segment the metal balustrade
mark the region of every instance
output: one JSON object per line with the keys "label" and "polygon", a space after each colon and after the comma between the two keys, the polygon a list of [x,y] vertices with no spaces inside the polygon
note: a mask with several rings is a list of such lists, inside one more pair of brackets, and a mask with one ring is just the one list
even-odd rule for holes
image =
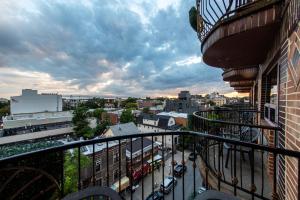
{"label": "metal balustrade", "polygon": [[198,37],[201,42],[205,41],[208,35],[217,27],[222,23],[231,19],[240,17],[244,14],[249,14],[247,11],[248,7],[252,11],[262,9],[260,8],[265,7],[280,1],[281,0],[274,0],[270,1],[262,0],[196,0],[196,7],[199,15],[197,20],[198,25],[197,26]]}
{"label": "metal balustrade", "polygon": [[[247,141],[240,138],[226,137],[205,132],[185,131],[181,132],[169,132],[137,134],[103,138],[75,142],[45,149],[25,153],[0,159],[0,199],[39,199],[62,198],[68,194],[65,187],[69,185],[71,179],[76,182],[75,191],[88,191],[84,188],[99,186],[112,188],[126,199],[144,199],[157,188],[158,176],[164,181],[167,176],[174,178],[175,154],[177,158],[177,164],[188,166],[189,176],[184,173],[177,180],[177,185],[173,184],[168,194],[162,193],[162,199],[189,199],[196,197],[199,186],[203,186],[207,189],[213,189],[232,194],[240,198],[248,198],[271,199],[267,192],[277,193],[277,181],[276,176],[272,176],[272,184],[268,184],[267,171],[277,175],[278,156],[297,161],[299,167],[300,152],[293,151]],[[144,167],[145,161],[150,158],[153,162],[156,152],[160,151],[153,138],[160,138],[164,141],[163,137],[169,137],[172,141],[169,154],[162,153],[160,169],[155,169],[154,163],[148,168]],[[102,163],[100,167],[105,175],[106,181],[99,182],[95,162],[99,158],[97,152],[100,144],[103,151],[101,155]],[[75,170],[73,176],[66,176],[68,168],[65,163],[70,163],[70,152],[74,159]],[[141,166],[142,174],[138,180],[134,180],[134,175],[130,169],[134,165]],[[138,148],[141,159],[135,159],[137,154],[127,154],[124,160],[124,150],[125,146],[130,149]],[[196,119],[193,119],[195,131],[203,128],[199,127],[204,122],[196,121],[199,117],[195,115]],[[186,160],[186,153],[193,153],[200,156],[196,159]],[[87,146],[92,147],[88,163],[84,153]],[[126,188],[122,188],[124,175],[129,178],[129,184]],[[139,197],[134,196],[134,187],[138,182],[139,186]],[[175,146],[174,139],[177,135],[182,146]],[[146,146],[150,146],[149,157],[145,157]],[[169,169],[166,163],[168,158],[174,166]],[[216,185],[211,183],[211,175],[216,179]],[[268,160],[269,163],[266,170],[266,157],[274,157]],[[228,166],[225,168],[226,156],[229,156]],[[139,139],[139,147],[132,145]],[[200,169],[201,177],[195,177]],[[152,143],[145,142],[144,138],[148,139]],[[169,175],[166,175],[167,170],[171,170]],[[248,153],[247,158],[242,155]],[[183,192],[178,195],[179,189]],[[231,147],[230,152],[226,146]],[[112,172],[117,169],[117,174]],[[159,170],[159,175],[154,176]],[[201,170],[204,165],[205,171]],[[165,152],[165,148],[160,148]],[[192,194],[187,194],[188,190]],[[113,142],[116,146],[112,147]],[[261,167],[260,171],[256,170]]]}

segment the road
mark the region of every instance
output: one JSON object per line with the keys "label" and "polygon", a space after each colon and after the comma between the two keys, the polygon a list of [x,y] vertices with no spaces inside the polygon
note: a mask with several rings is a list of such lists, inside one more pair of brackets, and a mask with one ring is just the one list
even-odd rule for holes
{"label": "road", "polygon": [[[194,171],[192,165],[193,165],[193,161],[188,160],[188,156],[190,152],[184,152],[184,159],[186,163],[187,170],[184,175],[184,184],[183,183],[183,178],[178,176],[177,180],[177,184],[174,188],[174,199],[183,199],[184,194],[184,199],[188,199],[192,194],[194,190],[194,184],[193,186],[194,181],[193,176],[194,178]],[[148,174],[143,180],[144,190],[144,199],[146,199],[148,195],[152,192],[152,186],[154,186],[154,191],[159,190],[159,187],[162,182],[163,175],[162,172],[163,170],[161,166],[160,169],[155,170],[153,174],[153,183],[152,180],[152,174]],[[140,181],[137,190],[133,194],[132,199],[137,200],[142,200],[142,181]],[[200,176],[199,170],[197,167],[195,170],[195,180],[196,186],[195,184],[196,191],[200,187],[202,183],[202,179]],[[170,176],[170,165],[172,159],[169,155],[165,162],[166,163],[164,171],[164,177]],[[174,156],[174,160],[180,163],[182,159],[182,152],[178,151]],[[173,190],[169,194],[165,194],[164,197],[165,200],[169,200],[173,199]],[[131,199],[130,191],[125,194],[125,199]],[[184,185],[184,189],[183,186]]]}

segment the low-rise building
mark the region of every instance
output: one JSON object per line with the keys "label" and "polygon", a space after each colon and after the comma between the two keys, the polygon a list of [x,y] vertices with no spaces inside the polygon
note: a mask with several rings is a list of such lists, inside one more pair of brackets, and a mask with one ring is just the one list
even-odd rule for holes
{"label": "low-rise building", "polygon": [[58,112],[62,111],[62,96],[57,94],[38,94],[37,90],[26,89],[22,89],[22,94],[19,96],[12,96],[10,99],[10,111],[12,115],[17,114],[29,113],[46,112]]}
{"label": "low-rise building", "polygon": [[[93,185],[94,180],[96,185],[103,186],[107,186],[111,187],[117,191],[119,191],[119,180],[120,178],[122,183],[121,187],[121,191],[125,189],[129,186],[129,180],[126,176],[127,171],[126,170],[126,142],[119,143],[118,141],[108,142],[108,147],[106,143],[101,143],[94,145],[95,149],[94,150],[95,154],[94,155],[94,163],[88,167],[82,169],[81,178],[82,182],[81,183],[83,187],[87,187]],[[93,145],[89,145],[81,147],[81,154],[88,156],[92,161],[93,151]],[[93,175],[93,164],[94,166],[95,180],[92,179]]]}
{"label": "low-rise building", "polygon": [[152,155],[154,156],[153,157],[157,158],[158,152],[158,144],[150,139],[145,137],[144,136],[142,140],[141,136],[140,138],[134,139],[133,138],[132,143],[127,141],[126,152],[128,174],[129,179],[132,175],[133,181],[139,180],[142,176],[142,174],[145,175],[149,173],[153,168],[152,168],[154,163],[153,162],[160,159],[153,160],[152,162]]}
{"label": "low-rise building", "polygon": [[70,127],[72,126],[72,121],[73,115],[72,111],[63,111],[61,112],[45,112],[37,113],[17,114],[13,115],[5,116],[2,118],[3,124],[4,136],[14,135],[21,134],[37,132],[49,130],[53,130]]}
{"label": "low-rise building", "polygon": [[211,100],[217,105],[215,106],[222,106],[227,103],[227,99],[224,97],[217,97]]}
{"label": "low-rise building", "polygon": [[156,115],[163,116],[169,116],[174,118],[175,120],[175,124],[178,125],[185,127],[189,126],[188,125],[188,114],[186,113],[170,112],[161,112]]}
{"label": "low-rise building", "polygon": [[199,111],[200,107],[201,109],[201,104],[199,104],[199,102],[192,99],[190,93],[187,91],[181,91],[178,95],[178,99],[167,99],[165,102],[165,106],[164,111],[168,112],[172,111],[186,113],[191,114],[196,111]]}
{"label": "low-rise building", "polygon": [[107,137],[118,136],[127,135],[136,134],[140,133],[139,129],[137,127],[133,122],[128,122],[130,123],[119,124],[111,126],[108,129],[104,134]]}
{"label": "low-rise building", "polygon": [[[162,132],[178,131],[180,130],[180,126],[175,124],[175,118],[169,116],[157,115],[150,115],[144,114],[137,118],[137,126],[141,133]],[[170,147],[172,146],[172,138],[171,134],[166,136],[156,137],[155,135],[154,140],[157,141],[161,143],[164,141],[164,145]],[[178,144],[178,136],[174,135],[173,140],[174,144]]]}

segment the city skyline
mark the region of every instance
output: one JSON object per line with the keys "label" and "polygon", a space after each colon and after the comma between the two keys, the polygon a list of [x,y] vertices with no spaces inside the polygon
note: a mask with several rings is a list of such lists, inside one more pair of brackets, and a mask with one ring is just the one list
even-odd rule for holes
{"label": "city skyline", "polygon": [[5,1],[1,1],[0,34],[0,97],[8,98],[19,94],[22,88],[29,88],[36,89],[42,92],[56,92],[67,95],[72,94],[114,96],[134,96],[138,97],[149,96],[164,96],[175,97],[180,90],[188,90],[194,94],[204,94],[216,91],[233,96],[237,95],[221,77],[222,69],[211,68],[204,64],[199,49],[199,41],[189,24],[188,12],[194,1],[173,0],[175,1],[127,1],[123,2],[115,1],[107,1],[99,3],[92,1],[71,1],[63,2],[53,1],[49,2],[35,1],[30,1],[26,3]]}

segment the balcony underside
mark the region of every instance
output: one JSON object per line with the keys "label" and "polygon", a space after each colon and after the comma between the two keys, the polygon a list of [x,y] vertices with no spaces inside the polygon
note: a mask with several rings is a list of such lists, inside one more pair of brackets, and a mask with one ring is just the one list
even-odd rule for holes
{"label": "balcony underside", "polygon": [[255,13],[235,19],[232,19],[228,21],[222,22],[213,29],[210,34],[206,37],[202,44],[203,59],[205,63],[211,66],[225,68],[237,68],[257,65],[263,62],[267,54],[268,50],[274,39],[275,33],[278,29],[279,25],[279,14],[280,8],[276,5],[264,10],[258,11]]}
{"label": "balcony underside", "polygon": [[225,70],[222,75],[224,81],[236,82],[241,81],[250,81],[255,80],[258,71],[257,67],[250,67],[252,68],[235,69]]}
{"label": "balcony underside", "polygon": [[249,93],[251,91],[247,90],[236,90],[236,92],[241,93]]}
{"label": "balcony underside", "polygon": [[230,82],[230,86],[233,87],[251,87],[253,85],[253,81],[232,81],[234,82]]}

